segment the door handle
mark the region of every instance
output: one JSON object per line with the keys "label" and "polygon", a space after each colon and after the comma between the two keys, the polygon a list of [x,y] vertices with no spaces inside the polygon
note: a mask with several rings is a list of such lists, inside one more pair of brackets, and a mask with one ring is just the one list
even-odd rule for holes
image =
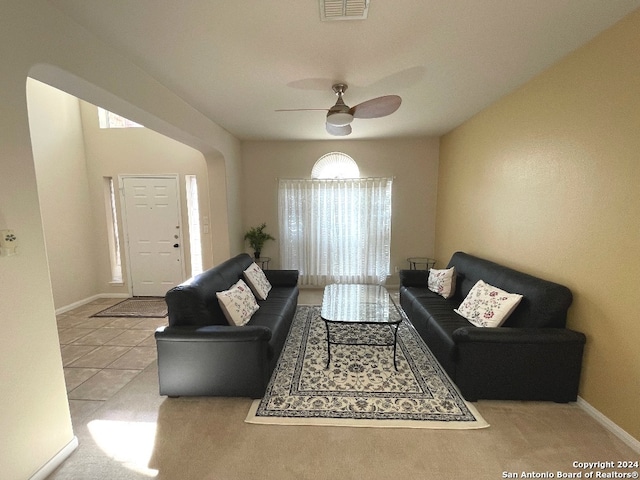
{"label": "door handle", "polygon": [[172,246],[175,248],[179,248],[179,244],[177,243]]}

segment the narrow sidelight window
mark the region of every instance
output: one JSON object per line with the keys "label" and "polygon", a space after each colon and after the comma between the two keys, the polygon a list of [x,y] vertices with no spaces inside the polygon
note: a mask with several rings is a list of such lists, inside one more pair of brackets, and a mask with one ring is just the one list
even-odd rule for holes
{"label": "narrow sidelight window", "polygon": [[112,177],[104,177],[105,205],[108,235],[108,242],[109,246],[112,283],[122,283],[122,276],[121,257],[118,226],[116,208],[116,201],[114,183]]}
{"label": "narrow sidelight window", "polygon": [[197,181],[195,175],[185,175],[187,200],[187,204],[189,227],[190,250],[191,254],[191,276],[201,273],[203,269],[202,262],[201,236],[200,227],[200,220]]}

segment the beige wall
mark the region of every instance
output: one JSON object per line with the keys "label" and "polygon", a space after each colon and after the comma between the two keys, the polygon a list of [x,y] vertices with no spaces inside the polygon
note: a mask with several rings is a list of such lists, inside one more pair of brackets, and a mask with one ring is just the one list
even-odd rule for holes
{"label": "beige wall", "polygon": [[[434,255],[435,204],[437,193],[438,159],[438,138],[410,138],[405,139],[365,141],[339,141],[243,142],[242,153],[242,171],[244,198],[243,209],[244,229],[267,222],[267,231],[277,238],[275,242],[267,242],[263,255],[273,257],[272,268],[279,265],[278,222],[277,201],[278,195],[277,178],[309,178],[314,164],[322,155],[335,151],[340,151],[349,155],[358,163],[362,177],[394,177],[392,204],[392,223],[391,276],[387,283],[391,285],[398,284],[398,276],[394,267],[408,268],[407,256]],[[247,243],[244,250],[251,253]]]}
{"label": "beige wall", "polygon": [[575,295],[568,326],[588,335],[579,396],[634,437],[640,440],[640,418],[637,407],[640,396],[640,318],[637,308],[640,267],[640,63],[637,56],[640,43],[640,11],[636,12],[532,81],[442,138],[435,253],[442,263],[456,250],[466,251],[568,285]]}
{"label": "beige wall", "polygon": [[239,178],[240,142],[187,104],[183,100],[64,16],[48,2],[40,0],[3,2],[0,24],[0,120],[0,229],[14,229],[20,243],[17,256],[0,258],[0,323],[3,333],[0,345],[0,429],[2,433],[0,460],[3,479],[26,479],[45,466],[63,450],[73,444],[74,437],[69,413],[56,325],[54,303],[45,245],[28,117],[26,82],[29,75],[78,97],[117,112],[202,152],[208,164],[210,187],[216,193],[209,198],[212,210],[221,212],[213,218],[219,241],[212,245],[215,255],[223,257],[240,248],[241,223],[236,211],[228,212],[228,205],[239,205],[240,187]]}
{"label": "beige wall", "polygon": [[99,251],[94,241],[94,226],[89,191],[82,124],[78,99],[30,78],[27,84],[30,129],[39,195],[54,301],[56,308],[90,297],[99,292],[97,285],[97,260]]}

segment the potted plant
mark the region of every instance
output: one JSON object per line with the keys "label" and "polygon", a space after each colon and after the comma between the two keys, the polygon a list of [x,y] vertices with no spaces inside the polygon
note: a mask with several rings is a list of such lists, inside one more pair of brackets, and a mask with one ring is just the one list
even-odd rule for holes
{"label": "potted plant", "polygon": [[246,232],[244,236],[244,240],[248,240],[250,246],[254,251],[254,256],[257,260],[260,257],[262,248],[264,244],[267,240],[275,240],[275,238],[263,230],[266,228],[266,223],[262,223],[259,227],[252,227]]}

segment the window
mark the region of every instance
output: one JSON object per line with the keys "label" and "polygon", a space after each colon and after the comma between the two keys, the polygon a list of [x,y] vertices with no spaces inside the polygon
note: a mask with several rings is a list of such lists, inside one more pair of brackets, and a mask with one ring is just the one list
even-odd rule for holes
{"label": "window", "polygon": [[122,283],[122,274],[121,257],[116,208],[116,201],[114,183],[112,177],[105,177],[104,180],[105,205],[109,246],[112,283]]}
{"label": "window", "polygon": [[[315,174],[330,177],[309,179],[280,179],[279,184],[279,228],[282,268],[299,270],[301,285],[325,285],[329,283],[384,283],[389,273],[390,254],[392,178],[335,178],[336,173],[349,164],[350,171],[359,173],[358,169],[353,170],[352,159],[346,155],[333,153],[333,157],[321,157],[314,167]],[[329,165],[339,166],[332,173]],[[338,159],[347,157],[347,161]]]}
{"label": "window", "polygon": [[143,126],[125,118],[102,108],[98,107],[99,126],[103,129],[110,128],[132,128],[143,127]]}
{"label": "window", "polygon": [[324,155],[315,163],[311,173],[311,178],[325,179],[346,178],[359,178],[360,176],[359,169],[356,162],[349,156],[340,152],[333,152]]}
{"label": "window", "polygon": [[200,228],[200,219],[198,199],[198,191],[196,177],[195,175],[185,175],[187,199],[187,205],[189,228],[189,235],[191,258],[191,275],[193,276],[203,272],[202,261],[201,237]]}

